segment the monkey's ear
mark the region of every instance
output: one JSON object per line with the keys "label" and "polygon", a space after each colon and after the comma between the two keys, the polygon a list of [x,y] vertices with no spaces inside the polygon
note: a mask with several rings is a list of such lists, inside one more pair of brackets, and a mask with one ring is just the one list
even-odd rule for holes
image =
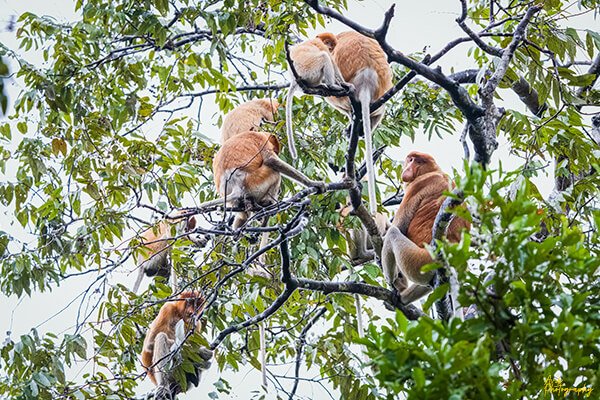
{"label": "monkey's ear", "polygon": [[273,150],[276,154],[279,154],[280,150],[280,144],[276,136],[274,135],[270,135],[269,140],[269,141],[273,146],[274,147]]}
{"label": "monkey's ear", "polygon": [[333,51],[337,44],[337,39],[335,35],[331,33],[327,32],[326,33],[322,33],[316,36],[328,47],[328,48],[330,52],[334,52]]}

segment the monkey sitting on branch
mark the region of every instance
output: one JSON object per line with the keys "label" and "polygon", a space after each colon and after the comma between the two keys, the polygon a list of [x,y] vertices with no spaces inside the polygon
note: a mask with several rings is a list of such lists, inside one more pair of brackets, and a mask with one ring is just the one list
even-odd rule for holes
{"label": "monkey sitting on branch", "polygon": [[292,159],[296,159],[297,155],[292,126],[292,114],[294,92],[299,88],[301,81],[304,88],[321,88],[324,90],[346,90],[348,87],[332,58],[329,48],[323,40],[318,37],[290,47],[288,53],[290,68],[292,75],[292,81],[287,95],[286,104],[286,128],[289,148]]}
{"label": "monkey sitting on branch", "polygon": [[[317,188],[319,193],[324,192],[326,186],[324,182],[311,180],[293,167],[281,160],[278,156],[280,149],[279,141],[274,135],[264,132],[246,131],[227,140],[215,156],[213,160],[213,171],[216,187],[222,199],[231,207],[242,207],[250,205],[267,206],[277,201],[282,174],[307,187]],[[248,210],[238,212],[233,224],[233,229],[239,229],[249,218]],[[209,202],[217,204],[223,200]]]}
{"label": "monkey sitting on branch", "polygon": [[186,381],[184,387],[174,378],[172,371],[181,360],[180,349],[189,331],[200,331],[201,327],[200,322],[194,324],[195,317],[200,314],[205,305],[205,298],[195,291],[187,291],[180,294],[178,298],[165,303],[161,308],[157,316],[151,324],[145,337],[141,357],[141,361],[150,379],[157,387],[154,393],[154,399],[172,399],[185,388],[198,385],[201,377],[202,371],[209,368],[212,351],[204,347],[198,348],[198,353],[202,361],[194,364],[194,373],[186,372],[184,376]]}
{"label": "monkey sitting on branch", "polygon": [[[410,152],[406,158],[402,175],[402,179],[405,184],[405,192],[404,197],[385,236],[382,252],[382,267],[389,285],[399,293],[402,303],[408,304],[431,292],[431,283],[434,271],[422,272],[421,267],[434,261],[425,246],[431,243],[433,226],[437,214],[445,198],[444,192],[451,190],[454,184],[450,179],[439,167],[431,155],[418,152]],[[470,230],[470,223],[463,218],[455,217],[450,223],[446,233],[447,239],[451,242],[459,242],[462,230]],[[408,280],[415,283],[410,286]]]}
{"label": "monkey sitting on branch", "polygon": [[[360,103],[365,141],[365,158],[367,169],[368,190],[369,198],[369,211],[373,214],[377,212],[377,207],[373,150],[372,132],[382,120],[385,113],[384,105],[371,112],[369,105],[392,88],[392,71],[385,53],[376,41],[352,30],[335,35],[331,33],[323,33],[316,36],[328,47],[335,64],[345,82],[354,86],[354,95]],[[349,97],[332,97],[325,98],[329,103],[352,118],[352,107]]]}
{"label": "monkey sitting on branch", "polygon": [[186,217],[178,217],[186,212],[179,210],[171,220],[167,219],[160,221],[157,225],[147,229],[141,233],[139,242],[143,248],[138,252],[134,252],[134,261],[139,270],[137,278],[132,289],[135,294],[138,290],[144,275],[149,277],[156,276],[161,276],[167,279],[171,277],[174,287],[176,278],[172,272],[171,260],[170,260],[172,240],[171,231],[172,226],[176,225],[177,235],[182,235],[193,231],[196,226],[196,220],[194,216]]}

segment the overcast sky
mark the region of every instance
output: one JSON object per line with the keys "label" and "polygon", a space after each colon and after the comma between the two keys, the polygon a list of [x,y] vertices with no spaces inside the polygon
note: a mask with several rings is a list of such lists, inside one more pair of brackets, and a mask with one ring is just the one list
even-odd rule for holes
{"label": "overcast sky", "polygon": [[[12,331],[11,336],[16,341],[20,335],[28,332],[31,327],[36,327],[39,332],[73,333],[80,294],[89,284],[91,277],[86,275],[80,279],[72,278],[50,293],[34,294],[33,298],[0,297],[1,304],[0,332]],[[459,1],[439,0],[423,0],[418,2],[408,1],[397,1],[396,15],[393,20],[388,38],[392,45],[406,53],[422,50],[427,47],[434,53],[451,39],[464,35],[455,22],[460,6]],[[13,16],[29,11],[39,15],[50,15],[62,22],[72,21],[80,17],[74,12],[74,1],[62,0],[0,0],[0,42],[12,49],[18,48],[13,32],[8,32],[5,28]],[[424,134],[418,135],[415,143],[404,137],[399,148],[387,150],[387,154],[401,160],[410,150],[417,149],[431,153],[445,171],[451,171],[453,166],[461,167],[463,150],[457,134],[440,139],[434,137],[430,143]],[[360,3],[350,0],[348,16],[365,26],[376,27],[380,25],[383,14],[392,2],[379,0]],[[259,373],[249,366],[237,374],[225,373],[224,377],[233,385],[231,399],[247,399],[251,390],[259,388]],[[444,57],[440,63],[445,71],[465,69],[474,67],[464,55],[471,44],[463,44]],[[215,108],[208,99],[203,110],[201,131],[217,141],[218,127],[215,123]],[[493,166],[501,159],[505,168],[512,169],[520,165],[520,160],[510,154],[506,141],[501,135],[499,148],[494,154]],[[212,390],[212,384],[217,378],[217,368],[213,366],[208,373],[202,385],[180,398],[197,399],[207,399],[206,393]],[[329,397],[318,384],[301,383],[299,393],[314,399],[325,399]],[[572,24],[579,28],[590,28],[599,26],[590,14],[573,20]],[[506,102],[505,106],[525,112],[524,108],[512,93],[503,90],[502,95]],[[547,195],[552,188],[552,176],[537,178],[537,183],[543,195]],[[13,79],[8,84],[10,100],[14,100],[22,88],[21,83]],[[112,278],[130,285],[135,278],[124,269]],[[29,53],[25,59],[37,65],[41,65],[42,60],[39,54]],[[88,370],[89,366],[82,364],[70,372],[69,379],[76,379],[76,372]],[[347,29],[338,23],[333,23],[326,29],[335,33]],[[20,230],[14,223],[7,226],[3,224],[2,229],[18,235]],[[292,366],[279,367],[274,373],[291,374]],[[140,388],[139,393],[147,392],[152,386],[147,379]],[[305,377],[317,377],[317,373],[311,370]],[[197,110],[190,110],[191,115],[195,117]],[[130,263],[126,268],[134,268]]]}

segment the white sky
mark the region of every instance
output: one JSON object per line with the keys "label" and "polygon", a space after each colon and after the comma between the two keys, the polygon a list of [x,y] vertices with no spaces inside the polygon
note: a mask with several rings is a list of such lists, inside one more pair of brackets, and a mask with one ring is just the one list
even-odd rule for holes
{"label": "white sky", "polygon": [[[0,315],[0,332],[12,331],[11,336],[15,340],[34,326],[41,332],[72,333],[75,322],[79,299],[72,302],[90,283],[92,276],[85,276],[79,279],[75,278],[69,279],[51,293],[36,294],[31,298],[25,297],[19,300],[14,296],[7,298],[0,294],[3,304],[0,311],[11,315]],[[419,51],[427,46],[433,54],[450,40],[465,35],[454,21],[460,10],[459,1],[437,0],[423,0],[418,2],[408,1],[397,1],[396,13],[388,37],[392,45],[406,53]],[[74,2],[66,0],[0,0],[0,42],[15,50],[18,46],[13,32],[7,32],[5,27],[11,17],[29,11],[39,15],[50,15],[63,22],[72,21],[79,17],[73,12]],[[404,137],[399,148],[386,151],[388,155],[401,160],[412,149],[423,150],[432,154],[445,171],[451,171],[453,166],[461,166],[463,151],[458,139],[460,131],[453,136],[442,140],[435,137],[429,142],[425,134],[418,135],[414,144]],[[350,1],[347,15],[365,26],[379,27],[384,13],[392,2],[381,0],[374,0],[361,3]],[[245,399],[250,397],[250,391],[259,390],[259,373],[251,367],[242,367],[238,375],[226,371],[223,375],[233,386],[231,399]],[[451,68],[458,70],[474,67],[464,55],[471,44],[463,44],[446,55],[439,63],[447,73]],[[506,139],[502,135],[499,139],[500,146],[493,156],[493,166],[501,159],[504,168],[512,169],[520,165],[520,160],[510,154]],[[215,107],[208,98],[204,103],[202,131],[217,141],[218,128],[213,117],[216,111]],[[212,390],[212,382],[217,381],[217,369],[214,365],[205,376],[201,386],[180,399],[208,399],[207,393]],[[314,399],[325,399],[329,397],[318,384],[300,382],[299,393]],[[597,27],[597,22],[589,14],[572,20],[570,25],[581,29]],[[503,91],[502,95],[506,101],[506,107],[526,112],[524,107],[511,92]],[[542,194],[546,196],[552,189],[552,176],[536,180]],[[14,100],[22,88],[22,83],[12,79],[8,86],[10,101]],[[123,271],[112,278],[128,285],[133,284],[134,276]],[[325,29],[336,33],[347,29],[335,21]],[[42,61],[40,55],[29,53],[26,59],[39,66]],[[285,366],[272,371],[279,374],[291,374],[293,366]],[[144,393],[153,386],[147,379],[140,387],[139,393]],[[303,372],[304,377],[318,377],[318,371]],[[17,227],[12,224],[1,228],[12,233]],[[190,109],[191,116],[196,117],[196,109]],[[70,372],[80,371],[80,366]],[[73,375],[69,375],[68,379],[75,379]]]}

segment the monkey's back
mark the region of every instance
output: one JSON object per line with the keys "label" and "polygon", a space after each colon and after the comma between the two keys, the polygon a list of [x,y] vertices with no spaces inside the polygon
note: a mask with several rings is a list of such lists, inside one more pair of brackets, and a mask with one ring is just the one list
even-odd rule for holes
{"label": "monkey's back", "polygon": [[223,121],[223,125],[221,131],[221,144],[223,144],[230,138],[246,131],[257,131],[263,120],[274,121],[274,115],[279,105],[278,101],[271,99],[255,99],[240,105],[226,115]]}
{"label": "monkey's back", "polygon": [[[140,238],[140,246],[145,248],[143,252],[146,253],[146,252],[154,254],[161,251],[167,247],[168,245],[167,241],[162,239],[166,238],[168,232],[170,228],[170,224],[164,220],[157,224],[147,229],[141,233]],[[134,253],[134,258],[138,258]]]}
{"label": "monkey's back", "polygon": [[267,190],[277,183],[277,190],[280,174],[264,164],[264,157],[271,153],[279,154],[279,143],[274,135],[264,132],[246,131],[227,140],[215,156],[213,160],[213,171],[216,187],[221,196],[231,195],[229,188],[225,188],[227,181],[235,181],[231,186],[242,184],[244,190],[257,201],[261,201]]}
{"label": "monkey's back", "polygon": [[[311,77],[307,75],[307,71],[316,71],[320,76],[321,72],[320,66],[323,64],[323,57],[330,57],[328,48],[320,39],[312,39],[289,48],[290,57],[293,61],[294,69],[305,79],[311,79]],[[317,84],[321,82],[309,82],[312,84]]]}
{"label": "monkey's back", "polygon": [[[435,219],[446,196],[442,196],[444,192],[449,190],[455,185],[445,173],[430,173],[428,179],[420,181],[414,181],[415,186],[409,189],[416,192],[425,192],[425,193],[415,214],[409,225],[406,235],[409,239],[419,246],[423,247],[431,242],[432,238],[432,231]],[[447,239],[451,242],[459,242],[462,229],[470,229],[470,223],[462,218],[454,217],[447,230]]]}
{"label": "monkey's back", "polygon": [[160,333],[166,334],[169,340],[175,340],[175,324],[184,316],[182,311],[184,307],[182,307],[176,302],[171,302],[169,303],[165,303],[161,308],[157,316],[150,325],[145,337],[141,357],[141,362],[143,366],[147,370],[148,376],[153,383],[157,384],[153,371],[150,367],[153,365],[154,347],[156,336]]}
{"label": "monkey's back", "polygon": [[392,73],[385,53],[376,40],[367,37],[354,31],[347,31],[337,35],[337,43],[332,54],[334,60],[346,82],[351,82],[356,74],[365,68],[371,68],[376,71],[379,83],[378,87],[373,96],[373,100],[376,100],[392,87]]}

